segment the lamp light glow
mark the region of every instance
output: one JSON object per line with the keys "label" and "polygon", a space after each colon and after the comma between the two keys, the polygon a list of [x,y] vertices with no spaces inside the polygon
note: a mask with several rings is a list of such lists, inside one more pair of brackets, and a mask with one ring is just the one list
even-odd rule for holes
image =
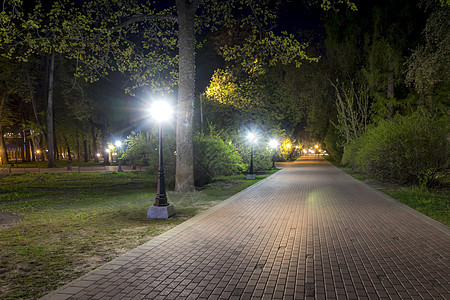
{"label": "lamp light glow", "polygon": [[158,120],[156,121],[160,123],[163,122],[170,120],[173,112],[172,108],[167,102],[163,101],[154,101],[151,107],[151,114],[153,119]]}
{"label": "lamp light glow", "polygon": [[257,140],[257,135],[255,133],[251,132],[250,131],[247,135],[247,139],[251,142],[249,143],[255,143]]}
{"label": "lamp light glow", "polygon": [[273,139],[269,141],[269,147],[273,149],[277,148],[279,144],[277,140]]}

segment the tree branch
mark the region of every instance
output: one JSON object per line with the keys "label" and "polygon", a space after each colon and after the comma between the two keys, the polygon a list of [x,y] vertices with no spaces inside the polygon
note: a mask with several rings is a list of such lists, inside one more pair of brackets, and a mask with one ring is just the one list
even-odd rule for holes
{"label": "tree branch", "polygon": [[132,24],[141,22],[157,20],[168,21],[178,22],[178,18],[176,16],[170,15],[138,15],[140,16],[135,16],[119,25],[112,28],[113,31],[126,27]]}

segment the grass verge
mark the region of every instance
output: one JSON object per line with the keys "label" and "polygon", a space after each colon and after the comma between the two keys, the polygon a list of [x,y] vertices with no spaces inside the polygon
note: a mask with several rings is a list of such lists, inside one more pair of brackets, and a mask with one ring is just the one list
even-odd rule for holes
{"label": "grass verge", "polygon": [[325,157],[329,162],[355,178],[368,184],[404,204],[450,227],[450,207],[449,182],[445,182],[442,187],[431,189],[415,186],[403,186],[377,181],[364,175],[341,165],[329,157]]}
{"label": "grass verge", "polygon": [[147,220],[146,215],[148,207],[153,204],[156,188],[156,177],[143,172],[120,173],[111,172],[107,173],[16,174],[4,177],[0,182],[0,211],[8,212],[20,216],[23,220],[11,228],[0,230],[0,299],[35,299],[70,281],[185,221],[200,212],[214,205],[268,176],[273,172],[258,175],[256,180],[245,180],[245,175],[221,177],[199,191],[181,194],[168,192],[168,201],[176,207],[176,216],[167,220]]}

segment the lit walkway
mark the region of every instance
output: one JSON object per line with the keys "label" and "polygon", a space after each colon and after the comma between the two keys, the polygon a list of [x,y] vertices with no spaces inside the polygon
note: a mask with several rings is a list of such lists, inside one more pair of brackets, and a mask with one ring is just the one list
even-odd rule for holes
{"label": "lit walkway", "polygon": [[320,158],[311,157],[300,160],[265,180],[234,196],[210,210],[186,222],[96,270],[72,282],[43,298],[50,299],[279,299],[450,299],[450,270],[449,265],[450,229],[400,204],[350,177]]}

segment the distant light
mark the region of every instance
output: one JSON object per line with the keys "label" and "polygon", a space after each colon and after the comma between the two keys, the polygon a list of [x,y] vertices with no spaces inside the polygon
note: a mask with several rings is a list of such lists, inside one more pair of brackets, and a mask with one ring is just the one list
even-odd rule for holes
{"label": "distant light", "polygon": [[108,145],[109,150],[112,150],[114,146],[111,144]]}
{"label": "distant light", "polygon": [[105,152],[110,153],[111,150],[109,148],[105,150],[107,151]]}
{"label": "distant light", "polygon": [[102,155],[99,153],[96,154],[98,158],[99,157]]}
{"label": "distant light", "polygon": [[172,115],[173,111],[172,107],[165,101],[154,101],[151,107],[151,113],[152,117],[160,123],[163,122],[170,120]]}
{"label": "distant light", "polygon": [[277,140],[275,139],[273,139],[269,141],[269,147],[273,149],[277,148],[279,144]]}
{"label": "distant light", "polygon": [[291,148],[291,144],[288,143],[286,146],[289,150]]}
{"label": "distant light", "polygon": [[316,143],[315,148],[317,149],[319,147]]}
{"label": "distant light", "polygon": [[123,147],[122,146],[122,142],[119,140],[118,139],[115,143],[115,146],[119,148]]}

